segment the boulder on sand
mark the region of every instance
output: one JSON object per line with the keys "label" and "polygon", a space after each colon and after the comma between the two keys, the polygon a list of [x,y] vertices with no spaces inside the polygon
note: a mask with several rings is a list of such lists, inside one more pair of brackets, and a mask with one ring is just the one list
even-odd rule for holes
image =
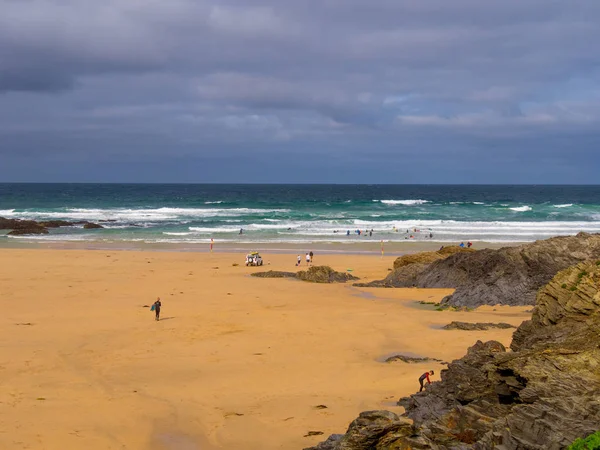
{"label": "boulder on sand", "polygon": [[304,281],[319,283],[344,283],[353,280],[358,280],[358,277],[342,272],[338,272],[327,266],[314,266],[305,271],[294,272],[272,271],[251,273],[251,276],[265,278],[295,278]]}
{"label": "boulder on sand", "polygon": [[306,271],[301,271],[297,273],[297,278],[304,281],[319,283],[344,283],[353,280],[357,280],[358,278],[348,273],[335,271],[330,266],[312,266]]}
{"label": "boulder on sand", "polygon": [[293,272],[277,271],[269,270],[271,271],[261,272],[256,272],[251,274],[251,276],[255,277],[264,278],[295,278],[297,273]]}
{"label": "boulder on sand", "polygon": [[[390,420],[384,427],[376,425],[382,421],[372,412],[362,418],[363,442],[369,442],[369,446],[349,444],[351,428],[344,436],[334,435],[325,447],[316,446],[311,450],[363,450],[367,449],[388,450],[410,449],[449,450],[477,450],[492,449],[515,450],[560,450],[566,448],[576,439],[590,435],[600,428],[600,260],[580,264],[560,272],[538,292],[532,319],[523,323],[514,334],[509,353],[499,341],[477,342],[463,358],[453,361],[441,374],[441,381],[433,383],[423,392],[399,400],[406,412],[402,417],[387,416]],[[414,420],[412,430],[405,426],[406,418]]]}

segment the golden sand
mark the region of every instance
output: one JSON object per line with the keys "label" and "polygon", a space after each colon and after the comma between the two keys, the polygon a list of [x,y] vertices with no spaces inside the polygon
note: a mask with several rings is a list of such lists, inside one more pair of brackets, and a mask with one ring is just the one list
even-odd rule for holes
{"label": "golden sand", "polygon": [[[517,325],[528,318],[527,308],[487,307],[470,312],[437,311],[416,301],[437,301],[451,291],[415,289],[361,289],[345,285],[321,285],[286,279],[257,279],[248,275],[261,269],[244,267],[244,254],[81,250],[1,250],[0,258],[0,449],[116,449],[241,450],[300,449],[321,441],[331,433],[343,432],[360,411],[383,408],[402,413],[395,400],[417,391],[419,374],[433,368],[437,381],[442,364],[383,363],[381,359],[395,352],[450,361],[461,356],[478,339],[509,343],[513,330],[447,331],[438,328],[453,320],[476,322],[507,322]],[[364,280],[384,278],[395,257],[340,255],[315,256],[315,264],[328,264],[338,271],[350,270]],[[295,271],[295,255],[265,255],[266,269]],[[162,300],[162,321],[156,322],[148,307],[159,295]],[[323,431],[323,436],[305,437],[309,431]]]}

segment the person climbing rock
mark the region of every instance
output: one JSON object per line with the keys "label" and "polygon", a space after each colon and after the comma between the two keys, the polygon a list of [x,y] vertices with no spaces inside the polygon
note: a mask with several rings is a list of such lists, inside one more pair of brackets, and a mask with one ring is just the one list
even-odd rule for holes
{"label": "person climbing rock", "polygon": [[423,392],[422,391],[424,388],[424,381],[427,380],[427,384],[431,384],[430,377],[430,375],[434,376],[434,371],[432,370],[428,371],[430,372],[426,372],[422,374],[419,378],[420,388],[419,392]]}

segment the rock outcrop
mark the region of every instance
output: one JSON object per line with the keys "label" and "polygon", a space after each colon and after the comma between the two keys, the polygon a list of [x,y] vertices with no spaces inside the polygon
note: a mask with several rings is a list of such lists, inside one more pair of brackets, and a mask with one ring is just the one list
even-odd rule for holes
{"label": "rock outcrop", "polygon": [[600,234],[579,233],[577,236],[557,237],[515,247],[507,247],[495,250],[490,249],[457,253],[429,264],[416,263],[403,266],[393,271],[383,280],[360,285],[370,287],[411,287],[434,288],[456,288],[455,292],[442,300],[442,304],[458,307],[477,307],[485,304],[534,305],[536,291],[553,277],[559,271],[585,260],[600,258]]}
{"label": "rock outcrop", "polygon": [[29,227],[24,228],[20,228],[14,229],[8,233],[6,234],[11,235],[31,235],[48,234],[49,232],[47,228],[38,225],[34,225]]}
{"label": "rock outcrop", "polygon": [[0,217],[0,230],[12,230],[7,235],[24,235],[45,234],[49,233],[48,228],[57,228],[67,226],[83,225],[83,227],[87,229],[104,228],[103,226],[86,221],[73,222],[61,220],[40,221],[16,219],[8,219]]}
{"label": "rock outcrop", "polygon": [[[538,293],[532,319],[522,324],[514,334],[510,353],[498,341],[476,342],[462,359],[453,361],[441,374],[442,381],[431,384],[425,391],[399,400],[406,411],[402,418],[376,412],[362,413],[360,426],[363,442],[369,442],[369,446],[351,443],[349,435],[357,434],[356,420],[345,435],[332,437],[312,450],[390,450],[413,449],[450,450],[557,450],[564,449],[577,438],[584,437],[600,429],[600,261],[584,262],[560,272]],[[412,430],[407,423],[406,418],[413,419]],[[387,418],[384,429],[381,417]]]}
{"label": "rock outcrop", "polygon": [[443,329],[448,330],[463,330],[467,331],[480,330],[487,330],[491,328],[507,329],[516,327],[507,323],[473,323],[454,321],[442,327]]}
{"label": "rock outcrop", "polygon": [[296,272],[275,271],[271,270],[270,271],[262,272],[256,272],[251,274],[251,276],[255,277],[264,278],[296,278]]}
{"label": "rock outcrop", "polygon": [[398,354],[387,357],[384,362],[389,363],[399,361],[410,364],[415,363],[419,363],[435,361],[436,362],[441,362],[441,360],[433,358],[425,357],[416,357],[399,354]]}
{"label": "rock outcrop", "polygon": [[102,225],[94,223],[88,222],[84,224],[83,228],[86,229],[100,229],[104,228]]}
{"label": "rock outcrop", "polygon": [[332,435],[325,441],[307,450],[377,450],[387,448],[399,450],[403,448],[409,449],[411,447],[383,447],[380,445],[387,445],[386,439],[390,444],[394,442],[387,437],[398,435],[403,436],[410,435],[413,431],[413,426],[410,420],[400,418],[394,413],[387,411],[367,411],[361,413],[358,418],[353,421],[344,435],[340,434]]}
{"label": "rock outcrop", "polygon": [[422,252],[400,256],[394,262],[394,269],[396,269],[413,264],[429,264],[440,259],[444,259],[453,254],[458,253],[470,253],[475,251],[475,249],[457,246],[449,246],[443,247],[438,251]]}
{"label": "rock outcrop", "polygon": [[299,271],[297,274],[297,278],[304,281],[319,283],[343,283],[354,280],[358,280],[359,278],[345,272],[338,272],[327,266],[312,266],[306,271]]}
{"label": "rock outcrop", "polygon": [[251,273],[251,276],[265,278],[295,278],[304,281],[319,283],[343,283],[354,280],[358,280],[358,278],[350,274],[342,272],[338,272],[327,266],[313,266],[306,271],[292,272],[272,271]]}

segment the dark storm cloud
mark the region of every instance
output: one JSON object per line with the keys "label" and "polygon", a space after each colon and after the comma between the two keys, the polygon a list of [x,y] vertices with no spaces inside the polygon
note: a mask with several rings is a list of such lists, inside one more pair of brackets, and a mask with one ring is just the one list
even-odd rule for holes
{"label": "dark storm cloud", "polygon": [[[329,181],[357,181],[354,174],[359,172],[365,181],[395,181],[391,168],[386,179],[369,158],[416,165],[426,181],[478,181],[464,178],[464,163],[493,177],[489,181],[528,181],[510,176],[509,162],[523,161],[522,173],[535,169],[536,161],[546,161],[549,173],[560,173],[561,167],[572,167],[564,174],[573,182],[574,147],[583,172],[597,161],[600,114],[600,26],[600,3],[593,0],[563,2],[543,0],[516,1],[442,0],[420,1],[376,0],[307,0],[303,1],[193,0],[0,0],[0,152],[10,164],[0,165],[0,178],[27,179],[30,165],[60,160],[60,176],[69,178],[69,164],[81,174],[74,161],[97,161],[89,167],[90,179],[102,179],[102,164],[113,165],[120,160],[144,159],[148,173],[155,171],[177,181],[177,174],[160,172],[164,158],[181,158],[185,161],[208,161],[218,155],[229,163],[215,163],[215,176],[226,181],[237,161],[246,168],[242,155],[252,152],[258,165],[268,163],[280,173],[295,174],[289,162],[301,158],[324,157],[347,165],[344,175]],[[458,165],[455,178],[440,178],[440,173]]]}

